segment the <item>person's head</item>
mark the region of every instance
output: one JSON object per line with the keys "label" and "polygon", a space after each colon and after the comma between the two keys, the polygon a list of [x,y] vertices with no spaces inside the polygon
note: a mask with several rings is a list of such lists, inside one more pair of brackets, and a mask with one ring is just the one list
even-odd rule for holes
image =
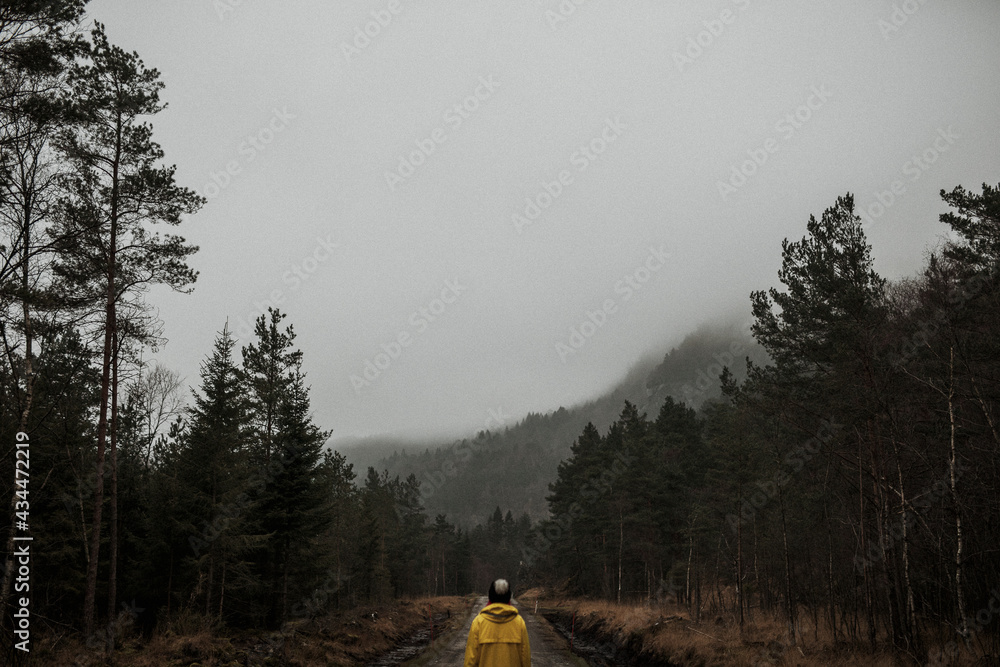
{"label": "person's head", "polygon": [[491,585],[488,594],[489,603],[500,603],[509,604],[511,599],[511,593],[509,583],[504,579],[496,579]]}

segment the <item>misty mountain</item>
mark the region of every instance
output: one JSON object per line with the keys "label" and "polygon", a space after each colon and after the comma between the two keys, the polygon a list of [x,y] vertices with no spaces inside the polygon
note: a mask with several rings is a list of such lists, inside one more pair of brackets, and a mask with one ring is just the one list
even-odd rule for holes
{"label": "misty mountain", "polygon": [[548,484],[554,480],[559,463],[569,456],[571,445],[590,421],[603,433],[617,418],[626,400],[636,405],[640,411],[655,416],[667,395],[696,408],[721,395],[718,378],[725,364],[741,381],[745,376],[745,357],[762,364],[767,358],[745,328],[733,323],[703,325],[662,356],[638,362],[616,386],[596,399],[583,404],[546,413],[530,413],[514,425],[445,443],[371,438],[336,445],[361,477],[369,465],[404,478],[413,473],[420,482],[422,501],[429,515],[446,514],[451,522],[467,527],[485,522],[498,506],[516,516],[526,513],[536,520],[547,515]]}
{"label": "misty mountain", "polygon": [[767,355],[752,337],[748,327],[731,323],[702,325],[668,353],[660,364],[649,373],[646,384],[651,397],[657,398],[655,408],[659,407],[665,397],[670,396],[697,409],[707,401],[721,397],[719,377],[724,367],[728,367],[739,381],[746,379],[746,358],[758,365],[767,364]]}

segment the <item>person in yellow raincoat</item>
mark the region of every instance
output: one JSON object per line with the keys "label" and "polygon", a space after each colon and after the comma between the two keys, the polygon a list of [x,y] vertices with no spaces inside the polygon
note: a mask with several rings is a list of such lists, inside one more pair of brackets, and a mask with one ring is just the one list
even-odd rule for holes
{"label": "person in yellow raincoat", "polygon": [[498,579],[491,584],[488,595],[489,604],[481,610],[472,623],[468,637],[465,656],[464,667],[531,667],[531,651],[525,622],[516,608],[510,605],[511,593],[508,582],[503,579]]}

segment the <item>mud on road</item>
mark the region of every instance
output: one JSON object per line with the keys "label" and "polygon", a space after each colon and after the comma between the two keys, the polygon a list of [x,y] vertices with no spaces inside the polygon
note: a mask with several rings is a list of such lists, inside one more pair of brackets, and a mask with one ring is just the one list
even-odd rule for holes
{"label": "mud on road", "polygon": [[[588,663],[570,651],[568,643],[541,615],[535,616],[529,608],[519,606],[516,600],[512,603],[520,610],[527,626],[531,650],[533,667],[585,667]],[[473,619],[487,603],[487,599],[483,597],[477,600],[464,624],[451,635],[442,638],[417,657],[401,664],[407,667],[462,667],[467,637]]]}

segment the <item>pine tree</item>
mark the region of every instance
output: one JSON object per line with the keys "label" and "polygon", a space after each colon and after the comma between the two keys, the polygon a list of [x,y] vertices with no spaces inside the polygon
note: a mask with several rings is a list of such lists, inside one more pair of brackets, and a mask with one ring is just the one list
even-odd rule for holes
{"label": "pine tree", "polygon": [[188,427],[180,414],[170,426],[167,434],[159,438],[153,446],[154,468],[147,491],[149,506],[147,537],[143,544],[143,571],[150,591],[149,598],[152,603],[163,606],[168,623],[189,599],[198,574],[188,561],[192,556],[196,557],[211,534],[204,524],[197,525],[198,513],[192,511],[185,495],[187,485],[183,475],[187,468],[183,456]]}
{"label": "pine tree", "polygon": [[188,419],[188,427],[179,459],[183,489],[181,494],[191,513],[190,523],[203,528],[194,555],[206,618],[224,618],[227,589],[240,588],[232,584],[246,579],[247,564],[244,558],[256,539],[246,531],[250,509],[243,498],[248,488],[249,469],[246,458],[246,445],[249,434],[249,419],[245,385],[240,369],[236,367],[233,357],[234,341],[227,326],[217,336],[212,353],[202,364],[200,392],[196,394]]}
{"label": "pine tree", "polygon": [[428,544],[427,517],[424,513],[420,498],[420,485],[415,476],[411,474],[405,480],[395,479],[391,485],[394,506],[395,528],[389,549],[391,578],[395,595],[417,595],[424,590],[421,584],[424,572],[429,565],[427,560]]}
{"label": "pine tree", "polygon": [[559,572],[567,576],[573,589],[584,593],[597,594],[605,587],[608,555],[606,550],[607,536],[605,529],[605,500],[599,497],[599,488],[593,483],[607,467],[603,440],[595,426],[589,422],[571,447],[571,456],[558,465],[556,480],[549,485],[550,493],[547,497],[552,517],[552,521],[543,524],[531,544],[535,545],[532,551],[539,551],[551,541],[544,537],[552,534],[551,546],[552,558],[546,562],[550,565],[558,565]]}
{"label": "pine tree", "polygon": [[[126,330],[119,315],[119,304],[149,284],[163,284],[183,292],[197,275],[183,262],[195,249],[177,235],[160,236],[146,228],[149,223],[179,224],[182,215],[194,213],[203,202],[197,194],[174,184],[175,167],[159,166],[164,151],[152,140],[152,128],[141,119],[161,111],[159,72],[147,69],[138,56],[110,44],[100,23],[92,33],[86,59],[70,68],[67,101],[75,124],[61,136],[60,147],[75,175],[68,181],[69,192],[62,217],[63,237],[75,239],[63,249],[60,269],[68,288],[80,295],[80,307],[102,304],[103,316],[99,325],[103,335],[102,375],[96,449],[98,476],[95,490],[90,552],[83,620],[85,632],[91,634],[94,627],[104,499],[105,453],[110,429],[115,427],[117,384],[112,377]],[[115,479],[115,449],[111,448],[111,480]],[[109,588],[115,589],[113,571]],[[110,544],[113,555],[117,546]]]}
{"label": "pine tree", "polygon": [[369,467],[361,493],[361,520],[364,526],[358,550],[357,577],[360,583],[360,592],[368,601],[381,602],[390,598],[394,593],[390,564],[390,549],[396,526],[395,500],[391,483],[386,470],[380,476],[373,467]]}
{"label": "pine tree", "polygon": [[[906,497],[900,478],[903,464],[899,433],[891,433],[886,440],[893,452],[885,456],[874,425],[881,422],[892,429],[894,423],[888,403],[890,370],[879,354],[878,333],[886,318],[886,282],[874,270],[871,249],[855,210],[851,194],[838,198],[818,221],[810,215],[806,236],[799,242],[783,241],[782,266],[777,275],[784,288],[755,292],[750,296],[756,321],[751,330],[774,362],[765,368],[751,367],[741,396],[764,421],[759,428],[768,434],[771,464],[765,472],[769,490],[765,504],[777,511],[782,569],[781,579],[790,640],[795,643],[799,631],[796,617],[800,584],[793,576],[793,553],[808,552],[824,543],[794,528],[800,522],[812,525],[812,516],[824,516],[822,497],[804,483],[787,484],[792,475],[813,480],[837,447],[829,432],[823,442],[816,439],[823,429],[823,421],[835,418],[845,431],[859,435],[857,446],[845,447],[840,457],[862,459],[863,449],[873,478],[892,481],[895,491],[884,487],[883,506],[889,497],[897,497],[899,514],[905,521]],[[907,543],[904,539],[901,569],[903,575],[888,588],[904,591],[909,602],[889,601],[897,607],[905,642],[915,642],[915,613],[908,574]],[[806,458],[801,457],[803,442],[815,445]],[[805,469],[805,461],[816,457],[816,462]]]}
{"label": "pine tree", "polygon": [[350,575],[360,539],[360,528],[357,521],[360,511],[359,493],[354,484],[356,477],[353,467],[341,453],[326,449],[321,470],[321,479],[330,503],[329,508],[330,522],[324,535],[320,540],[320,551],[324,553],[329,575],[325,578],[320,608],[324,608],[332,595],[335,608],[340,608],[352,590]]}
{"label": "pine tree", "polygon": [[262,533],[268,536],[261,563],[268,598],[267,620],[271,624],[283,625],[289,613],[291,596],[302,594],[307,586],[306,581],[321,576],[314,559],[320,539],[331,521],[330,507],[332,499],[323,476],[323,447],[330,433],[321,430],[312,422],[309,393],[302,370],[302,352],[292,348],[295,336],[291,325],[281,332],[278,325],[285,316],[276,309],[269,309],[268,318],[261,314],[256,323],[257,342],[243,348],[244,370],[250,390],[250,407],[256,416],[251,461],[261,471],[265,483],[257,498],[256,516]]}
{"label": "pine tree", "polygon": [[1000,257],[1000,184],[993,186],[983,183],[981,195],[970,192],[959,186],[951,192],[941,191],[942,200],[957,211],[941,214],[940,220],[951,227],[960,237],[945,248],[945,256],[967,266],[970,269],[995,274]]}
{"label": "pine tree", "polygon": [[290,382],[290,372],[300,364],[302,353],[291,348],[295,337],[293,327],[289,326],[284,332],[280,331],[279,326],[285,315],[276,309],[268,308],[268,314],[260,315],[256,321],[254,331],[255,341],[242,348],[243,366],[250,392],[251,410],[254,419],[252,460],[259,465],[269,464],[276,442],[277,425],[282,398],[287,393]]}

